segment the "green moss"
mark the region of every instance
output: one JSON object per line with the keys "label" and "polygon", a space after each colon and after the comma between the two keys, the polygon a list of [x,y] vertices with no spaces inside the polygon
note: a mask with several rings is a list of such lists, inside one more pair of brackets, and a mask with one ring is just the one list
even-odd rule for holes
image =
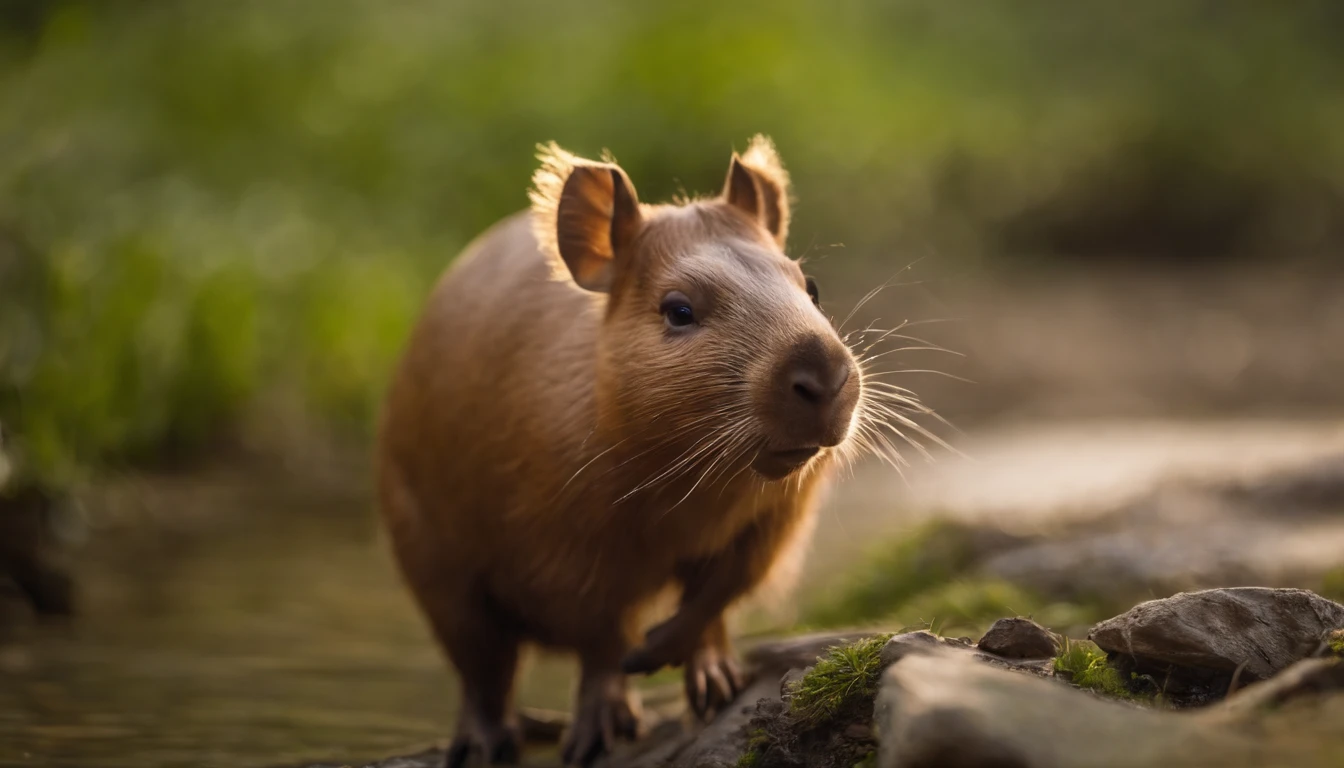
{"label": "green moss", "polygon": [[892,634],[880,634],[845,645],[832,648],[817,662],[809,673],[795,683],[791,691],[790,705],[791,713],[805,727],[815,726],[833,718],[849,704],[861,700],[871,699],[875,695],[880,671],[880,651]]}
{"label": "green moss", "polygon": [[1331,651],[1337,654],[1344,655],[1344,629],[1336,630],[1329,635],[1327,642]]}
{"label": "green moss", "polygon": [[877,753],[875,750],[867,753],[867,755],[860,761],[853,766],[853,768],[875,768],[877,759]]}
{"label": "green moss", "polygon": [[749,734],[748,745],[748,750],[760,750],[769,744],[769,735],[762,729],[756,729]]}
{"label": "green moss", "polygon": [[771,742],[767,733],[762,729],[755,729],[749,735],[746,750],[739,758],[736,763],[737,768],[752,768],[759,763],[762,755]]}
{"label": "green moss", "polygon": [[1118,698],[1132,699],[1136,697],[1125,684],[1119,672],[1109,665],[1105,652],[1092,643],[1064,638],[1062,653],[1054,660],[1055,671],[1067,674],[1074,685]]}

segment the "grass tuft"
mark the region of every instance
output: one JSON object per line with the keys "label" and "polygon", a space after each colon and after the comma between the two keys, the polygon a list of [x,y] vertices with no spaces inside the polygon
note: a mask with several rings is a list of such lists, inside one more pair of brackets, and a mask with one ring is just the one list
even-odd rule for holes
{"label": "grass tuft", "polygon": [[1118,698],[1131,699],[1136,698],[1134,693],[1126,686],[1119,672],[1109,665],[1106,653],[1089,641],[1072,640],[1065,637],[1060,655],[1055,658],[1054,667],[1057,672],[1066,673],[1074,685]]}
{"label": "grass tuft", "polygon": [[805,727],[814,727],[835,718],[849,703],[871,699],[876,693],[880,668],[880,651],[892,634],[886,633],[862,639],[848,645],[833,647],[818,661],[810,672],[795,683],[791,691],[790,707],[792,715]]}

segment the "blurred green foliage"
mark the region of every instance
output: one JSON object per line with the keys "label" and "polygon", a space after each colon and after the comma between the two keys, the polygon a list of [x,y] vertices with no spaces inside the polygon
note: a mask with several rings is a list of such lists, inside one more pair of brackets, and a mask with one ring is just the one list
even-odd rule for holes
{"label": "blurred green foliage", "polygon": [[[896,616],[902,608],[957,582],[975,565],[980,555],[975,529],[960,523],[939,519],[926,522],[894,541],[882,542],[851,575],[838,597],[833,596],[810,608],[808,620],[822,626],[852,625]],[[926,622],[947,617],[942,610],[932,614],[916,613],[912,620]],[[1009,610],[1024,611],[1027,607],[1019,606]],[[976,613],[975,619],[984,618],[984,613]]]}
{"label": "blurred green foliage", "polygon": [[1083,629],[1117,611],[1109,602],[1129,604],[1124,601],[1067,600],[981,573],[977,566],[993,549],[997,537],[968,525],[939,518],[917,526],[896,539],[883,542],[849,572],[841,588],[808,606],[805,616],[810,627],[926,627],[939,634],[979,636],[997,619],[1009,616],[1027,616],[1052,629],[1063,631]]}
{"label": "blurred green foliage", "polygon": [[773,135],[794,174],[800,203],[793,250],[812,256],[844,241],[845,252],[817,267],[875,284],[917,257],[993,267],[1007,257],[1117,253],[1132,256],[1320,255],[1340,241],[1337,211],[1344,183],[1344,7],[1335,2],[992,2],[964,5],[934,0],[610,3],[593,0],[229,0],[5,0],[0,12],[0,420],[16,433],[29,475],[44,482],[66,482],[88,466],[187,450],[241,422],[261,398],[281,393],[315,422],[358,437],[368,432],[378,393],[430,281],[466,241],[499,217],[524,206],[534,143],[552,138],[583,154],[613,149],[647,201],[718,187],[730,149],[758,130]]}

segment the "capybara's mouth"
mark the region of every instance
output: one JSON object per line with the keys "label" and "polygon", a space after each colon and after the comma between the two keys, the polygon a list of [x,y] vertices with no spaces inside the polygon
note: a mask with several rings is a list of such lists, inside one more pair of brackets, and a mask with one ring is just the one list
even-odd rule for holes
{"label": "capybara's mouth", "polygon": [[782,479],[804,465],[820,451],[820,447],[816,445],[782,450],[764,450],[757,457],[753,464],[753,468],[760,474],[771,480]]}

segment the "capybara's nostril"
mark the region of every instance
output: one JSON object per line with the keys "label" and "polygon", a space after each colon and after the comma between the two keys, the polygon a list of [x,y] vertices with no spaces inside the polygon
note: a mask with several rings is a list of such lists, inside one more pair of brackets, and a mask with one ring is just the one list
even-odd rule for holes
{"label": "capybara's nostril", "polygon": [[851,371],[851,367],[849,363],[843,361],[839,363],[834,372],[832,380],[832,386],[830,394],[833,397],[839,393],[848,381]]}
{"label": "capybara's nostril", "polygon": [[824,406],[830,404],[842,390],[850,375],[849,363],[841,361],[833,367],[806,363],[796,366],[789,374],[792,391],[805,402],[814,406]]}
{"label": "capybara's nostril", "polygon": [[822,384],[821,379],[814,370],[803,368],[796,368],[790,375],[793,392],[806,402],[814,405],[819,404],[827,398],[826,388]]}

